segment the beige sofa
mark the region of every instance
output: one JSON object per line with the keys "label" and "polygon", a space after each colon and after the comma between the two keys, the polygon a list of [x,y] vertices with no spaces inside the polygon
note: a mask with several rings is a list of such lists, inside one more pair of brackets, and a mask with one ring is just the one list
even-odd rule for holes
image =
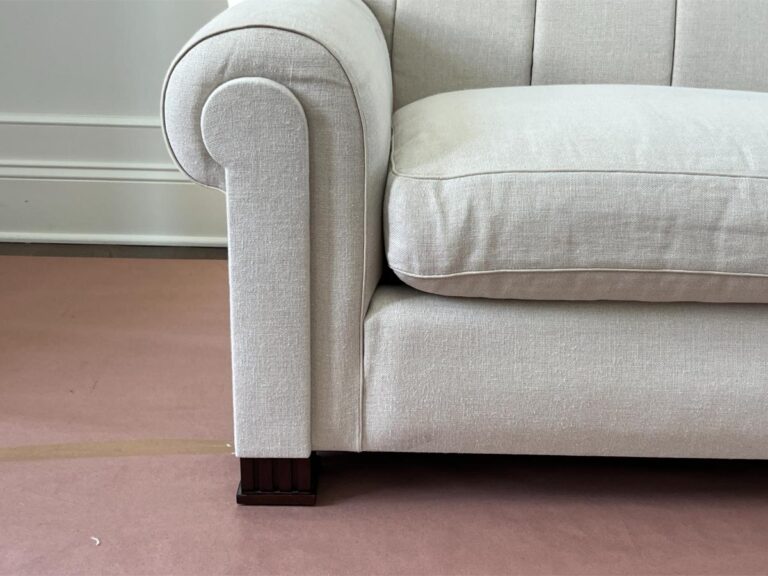
{"label": "beige sofa", "polygon": [[316,451],[397,451],[719,458],[768,458],[768,25],[768,2],[761,0],[365,0],[245,0],[222,13],[192,38],[173,63],[163,90],[163,117],[168,146],[179,166],[192,179],[227,193],[236,455],[241,458],[241,503],[312,503],[314,495],[310,455]]}

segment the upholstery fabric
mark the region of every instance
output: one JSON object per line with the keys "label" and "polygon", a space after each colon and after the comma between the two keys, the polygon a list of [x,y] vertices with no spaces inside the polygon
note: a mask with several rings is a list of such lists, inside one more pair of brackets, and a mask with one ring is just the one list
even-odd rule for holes
{"label": "upholstery fabric", "polygon": [[768,302],[768,95],[760,93],[644,86],[540,86],[467,91],[436,95],[400,109],[395,115],[391,172],[385,204],[385,235],[389,264],[403,281],[419,289],[447,295],[537,299],[744,302]]}
{"label": "upholstery fabric", "polygon": [[[397,0],[362,0],[375,15],[380,25],[388,46],[391,50],[391,45],[395,7]],[[246,0],[228,0],[228,5],[233,6]]]}
{"label": "upholstery fabric", "polygon": [[397,0],[363,0],[368,7],[376,17],[379,23],[390,50],[391,52],[394,23],[394,19]]}
{"label": "upholstery fabric", "polygon": [[768,458],[768,307],[761,305],[524,302],[445,298],[421,293],[405,287],[381,287],[376,291],[366,322],[365,451],[494,453],[717,458]]}
{"label": "upholstery fabric", "polygon": [[393,56],[396,108],[418,99],[451,90],[534,84],[598,84],[607,83],[667,85],[744,90],[768,91],[768,3],[763,0],[363,0],[377,17]]}
{"label": "upholstery fabric", "polygon": [[670,85],[672,67],[675,23],[675,0],[537,0],[532,79],[532,84],[600,84],[605,83]]}
{"label": "upholstery fabric", "polygon": [[395,106],[400,107],[423,97],[452,90],[480,87],[522,85],[530,83],[531,57],[535,0],[529,0],[397,0],[394,25],[392,62],[395,88]]}
{"label": "upholstery fabric", "polygon": [[450,90],[533,84],[644,84],[768,91],[768,3],[763,0],[364,0],[378,18],[392,52],[396,108],[418,99]]}
{"label": "upholstery fabric", "polygon": [[[232,290],[230,296],[230,328],[235,337],[232,342],[235,451],[239,454],[257,453],[263,457],[307,457],[311,451],[310,230],[309,152],[307,122],[302,106],[293,94],[281,84],[264,78],[237,78],[220,85],[209,97],[202,111],[201,126],[206,147],[215,161],[225,168],[226,178],[230,285],[249,289]],[[253,173],[259,174],[258,193],[254,194]],[[255,414],[259,418],[255,432],[252,421]],[[291,226],[275,225],[275,221],[290,222]]]}
{"label": "upholstery fabric", "polygon": [[761,0],[678,0],[677,34],[673,85],[747,90],[768,91],[768,2]]}
{"label": "upholstery fabric", "polygon": [[[163,99],[163,120],[169,148],[182,169],[194,180],[226,190],[225,169],[208,154],[201,133],[201,112],[210,94],[219,86],[235,78],[265,78],[285,86],[301,104],[308,123],[311,239],[311,392],[312,447],[326,449],[354,450],[359,449],[362,327],[362,319],[380,274],[383,253],[381,243],[381,206],[389,151],[392,99],[389,57],[380,25],[360,0],[256,0],[234,5],[201,29],[182,51],[168,74]],[[234,346],[233,371],[244,374],[235,387],[261,386],[273,393],[270,409],[287,414],[296,412],[290,404],[292,396],[285,392],[286,387],[306,388],[310,384],[278,378],[260,381],[258,373],[250,369],[257,351]],[[269,172],[283,169],[279,166],[264,166],[262,171],[252,170],[238,175],[240,194],[249,189],[254,199],[242,202],[238,220],[260,222],[258,211],[268,210],[269,183],[280,176]],[[239,457],[270,456],[271,447],[261,443],[262,414],[254,413],[237,425],[237,441]],[[265,231],[252,229],[235,247],[243,253],[232,259],[246,267],[255,264],[248,258],[249,247],[263,242]],[[255,273],[285,277],[296,264],[275,254],[272,262]],[[236,278],[247,278],[251,272],[232,270],[231,294],[249,294],[255,287]],[[273,213],[273,227],[291,229],[303,215],[282,212]],[[297,426],[295,435],[284,440],[285,457],[304,446],[303,426]],[[279,309],[286,304],[281,293],[265,292],[263,309]],[[273,320],[252,314],[242,319],[242,326],[259,327]],[[235,331],[232,342],[251,336]],[[229,126],[227,111],[220,118],[221,126]],[[231,137],[237,143],[238,131],[233,129]]]}
{"label": "upholstery fabric", "polygon": [[[646,0],[246,0],[221,14],[192,38],[172,66],[163,93],[163,121],[169,147],[180,168],[194,180],[228,192],[233,310],[244,309],[232,326],[238,456],[304,456],[308,450],[404,450],[730,457],[765,457],[765,306],[750,305],[526,302],[436,297],[406,288],[380,288],[369,311],[382,264],[381,221],[393,102],[398,108],[394,162],[384,214],[389,256],[402,278],[421,289],[442,293],[510,298],[766,301],[766,109],[761,94],[611,86],[527,86],[531,84],[640,83],[765,91],[765,37],[768,15],[763,0],[675,0]],[[306,117],[306,143],[296,121],[258,124],[255,90],[242,90],[235,108],[218,107],[212,93],[241,79],[275,84],[282,97],[258,102],[276,110],[294,97]],[[449,90],[498,87],[480,98],[476,92],[440,94]],[[295,320],[309,313],[309,345]],[[476,274],[487,263],[516,267]]]}

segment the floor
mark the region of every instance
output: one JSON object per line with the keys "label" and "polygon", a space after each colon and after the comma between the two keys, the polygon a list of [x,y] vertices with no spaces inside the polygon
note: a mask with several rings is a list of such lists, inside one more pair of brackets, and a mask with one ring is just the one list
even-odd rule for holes
{"label": "floor", "polygon": [[219,260],[0,256],[0,574],[488,574],[768,574],[768,465],[760,462],[705,462],[507,457],[325,454],[317,508],[242,508],[233,504],[238,472],[231,448],[227,323],[226,262]]}

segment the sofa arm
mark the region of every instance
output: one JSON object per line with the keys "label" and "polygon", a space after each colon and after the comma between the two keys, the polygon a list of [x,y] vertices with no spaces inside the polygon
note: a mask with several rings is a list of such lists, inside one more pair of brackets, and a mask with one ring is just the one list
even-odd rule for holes
{"label": "sofa arm", "polygon": [[247,0],[223,12],[194,36],[172,64],[163,91],[162,114],[167,144],[177,164],[192,180],[223,190],[227,194],[236,455],[243,457],[302,458],[315,449],[359,450],[362,370],[362,320],[381,271],[381,204],[387,169],[392,108],[391,74],[386,42],[375,18],[360,0]]}

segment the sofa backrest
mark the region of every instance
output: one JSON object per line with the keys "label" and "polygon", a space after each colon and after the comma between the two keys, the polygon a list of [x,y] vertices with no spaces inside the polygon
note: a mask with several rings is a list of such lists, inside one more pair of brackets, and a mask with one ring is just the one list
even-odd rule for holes
{"label": "sofa backrest", "polygon": [[459,89],[535,84],[604,83],[651,84],[768,91],[768,0],[364,0],[380,21],[391,50],[396,108],[432,94]]}

